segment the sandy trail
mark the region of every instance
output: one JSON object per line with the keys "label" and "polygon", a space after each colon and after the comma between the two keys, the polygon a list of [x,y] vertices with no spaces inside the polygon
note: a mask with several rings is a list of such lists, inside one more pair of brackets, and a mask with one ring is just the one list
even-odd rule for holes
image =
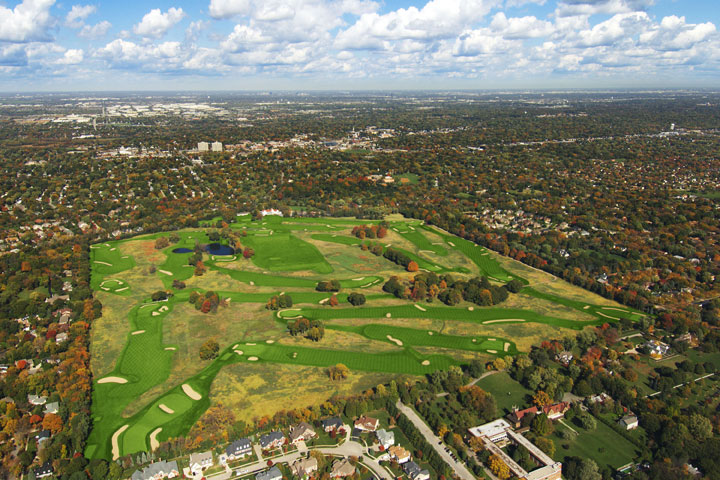
{"label": "sandy trail", "polygon": [[112,436],[111,443],[112,441],[112,459],[117,460],[120,456],[120,450],[118,442],[120,435],[130,427],[126,424],[116,431]]}
{"label": "sandy trail", "polygon": [[191,386],[187,384],[183,384],[182,387],[183,391],[187,396],[196,401],[202,399],[202,396],[194,390]]}
{"label": "sandy trail", "polygon": [[611,310],[618,311],[624,313],[631,313],[626,310],[620,308],[612,307],[602,307],[603,310]]}
{"label": "sandy trail", "polygon": [[505,323],[503,322],[525,322],[525,320],[523,319],[499,319],[497,320],[491,320],[482,322],[482,324]]}
{"label": "sandy trail", "polygon": [[157,441],[157,436],[162,430],[162,428],[157,428],[151,433],[150,438],[150,442],[151,450],[154,450],[158,448],[160,444],[158,440]]}
{"label": "sandy trail", "polygon": [[605,313],[600,312],[596,312],[597,314],[606,318],[612,319],[615,320],[619,320],[619,318],[604,314]]}
{"label": "sandy trail", "polygon": [[174,414],[175,412],[174,410],[168,407],[164,404],[159,404],[158,407],[164,412],[170,414]]}
{"label": "sandy trail", "polygon": [[403,346],[403,342],[400,340],[393,337],[389,335],[387,335],[387,339],[399,346]]}
{"label": "sandy trail", "polygon": [[124,384],[128,383],[128,380],[124,378],[115,376],[110,376],[99,379],[97,382],[99,384],[105,384],[109,383]]}

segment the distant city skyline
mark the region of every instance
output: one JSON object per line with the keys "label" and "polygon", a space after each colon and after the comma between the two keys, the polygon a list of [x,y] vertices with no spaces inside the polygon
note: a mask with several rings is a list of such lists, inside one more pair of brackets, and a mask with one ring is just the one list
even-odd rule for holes
{"label": "distant city skyline", "polygon": [[61,2],[51,0],[0,1],[0,91],[263,90],[491,89],[704,88],[720,87],[720,12],[714,0],[455,0],[407,1],[339,0],[185,0]]}

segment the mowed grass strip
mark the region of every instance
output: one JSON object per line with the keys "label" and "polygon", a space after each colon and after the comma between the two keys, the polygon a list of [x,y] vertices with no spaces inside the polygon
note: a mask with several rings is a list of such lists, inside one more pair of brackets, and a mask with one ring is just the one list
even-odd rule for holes
{"label": "mowed grass strip", "polygon": [[325,258],[315,246],[291,234],[278,233],[264,237],[250,235],[241,240],[244,244],[254,249],[255,254],[252,258],[253,263],[259,267],[272,271],[288,271],[311,270],[319,274],[325,274],[332,273],[333,269]]}
{"label": "mowed grass strip", "polygon": [[104,281],[106,276],[116,274],[133,268],[136,264],[134,258],[127,255],[123,255],[119,248],[117,248],[118,242],[108,242],[90,246],[91,284],[93,290],[102,290],[99,285]]}
{"label": "mowed grass strip", "polygon": [[613,307],[590,304],[586,302],[582,302],[546,293],[540,292],[530,287],[524,287],[522,293],[533,297],[545,300],[572,308],[576,310],[596,316],[600,320],[609,321],[618,320],[623,318],[638,320],[646,315],[629,307]]}
{"label": "mowed grass strip", "polygon": [[[260,273],[231,269],[219,266],[211,261],[205,262],[209,268],[225,274],[238,281],[245,283],[252,283],[257,286],[311,288],[315,288],[320,280],[327,279],[329,277],[307,278],[272,275],[268,275]],[[340,280],[341,288],[366,288],[382,282],[384,278],[377,276],[365,276],[362,280],[346,279]]]}
{"label": "mowed grass strip", "polygon": [[400,230],[398,233],[403,237],[412,243],[420,250],[432,251],[439,256],[448,256],[448,251],[443,245],[435,245],[429,241],[427,237],[425,237],[419,229],[414,227],[409,227],[405,230]]}

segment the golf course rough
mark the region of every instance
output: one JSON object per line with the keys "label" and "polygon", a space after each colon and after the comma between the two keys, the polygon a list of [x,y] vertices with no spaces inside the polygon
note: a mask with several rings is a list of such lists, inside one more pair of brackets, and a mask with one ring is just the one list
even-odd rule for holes
{"label": "golf course rough", "polygon": [[[212,381],[224,366],[240,363],[272,363],[326,368],[343,362],[350,370],[394,374],[423,375],[461,363],[451,353],[502,357],[519,353],[514,339],[471,334],[457,335],[446,333],[445,327],[412,327],[413,321],[426,320],[445,325],[457,324],[466,327],[492,325],[499,329],[512,325],[534,323],[575,330],[624,318],[636,319],[643,314],[626,308],[588,304],[538,291],[528,286],[521,293],[583,313],[588,320],[580,321],[546,315],[527,309],[460,305],[452,308],[437,301],[430,303],[408,301],[404,304],[381,290],[386,275],[376,270],[339,274],[335,270],[342,264],[324,251],[360,256],[360,240],[349,235],[353,226],[378,222],[343,218],[291,218],[271,217],[257,221],[242,217],[229,227],[242,234],[241,242],[256,252],[250,261],[239,255],[205,257],[203,261],[213,276],[223,279],[224,291],[215,291],[222,299],[258,310],[273,295],[284,293],[292,297],[294,307],[266,314],[281,327],[300,318],[323,321],[327,330],[386,344],[386,350],[373,352],[316,346],[309,342],[286,345],[260,335],[243,338],[226,338],[218,357],[193,376],[186,378],[150,400],[130,417],[122,416],[128,405],[169,378],[175,355],[188,347],[181,344],[166,344],[163,340],[163,326],[179,304],[186,304],[192,290],[203,294],[202,277],[194,277],[194,268],[187,263],[196,247],[210,242],[206,231],[195,229],[177,231],[180,241],[152,254],[161,257],[152,278],[174,294],[167,301],[155,302],[130,280],[138,269],[131,246],[150,242],[169,233],[157,233],[94,245],[90,247],[91,287],[100,295],[123,295],[127,310],[117,314],[128,318],[123,347],[109,371],[98,372],[93,388],[93,426],[85,453],[87,457],[111,459],[156,447],[161,441],[185,435],[209,406]],[[499,284],[517,278],[527,285],[527,281],[502,267],[487,249],[416,220],[392,221],[389,238],[383,239],[384,249],[393,244],[425,270],[456,275],[484,275]],[[338,279],[342,290],[336,294],[340,306],[329,307],[330,293],[314,291],[319,280]],[[408,274],[387,259],[370,255],[385,273],[393,269],[407,278]],[[348,308],[347,297],[352,291],[365,294],[366,305]],[[173,281],[194,281],[194,287],[181,290],[173,288]],[[475,273],[458,264],[453,258],[467,259],[465,265],[477,267]]]}

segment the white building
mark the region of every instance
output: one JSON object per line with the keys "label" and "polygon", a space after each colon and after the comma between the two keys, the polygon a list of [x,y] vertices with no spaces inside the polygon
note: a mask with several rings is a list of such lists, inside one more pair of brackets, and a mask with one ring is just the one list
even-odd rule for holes
{"label": "white building", "polygon": [[223,144],[220,142],[216,142],[218,141],[211,143],[211,150],[214,152],[222,152],[223,150]]}
{"label": "white building", "polygon": [[202,152],[206,152],[209,151],[209,144],[206,142],[199,142],[198,145],[198,151]]}

